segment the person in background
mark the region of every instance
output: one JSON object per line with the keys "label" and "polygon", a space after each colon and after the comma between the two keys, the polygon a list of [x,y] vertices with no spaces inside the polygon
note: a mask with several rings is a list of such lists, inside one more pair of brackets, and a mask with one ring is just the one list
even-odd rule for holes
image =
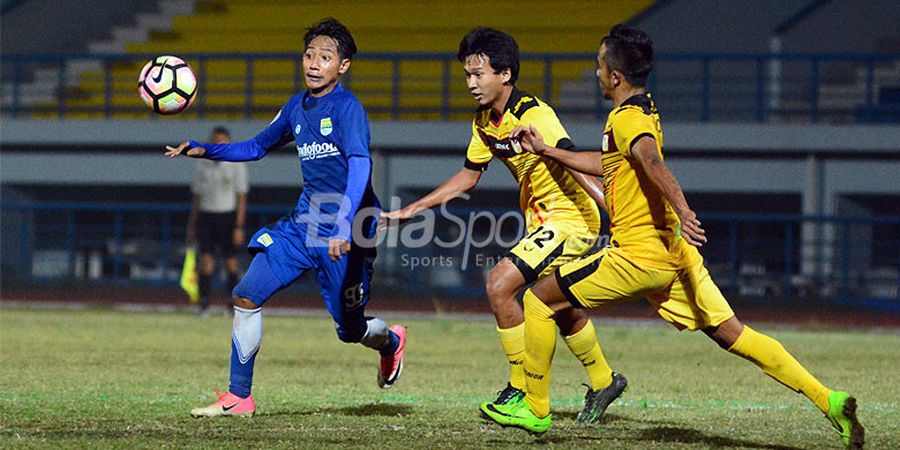
{"label": "person in background", "polygon": [[[186,244],[198,246],[198,278],[200,294],[200,314],[206,317],[209,308],[212,278],[216,268],[216,255],[224,259],[227,276],[227,288],[230,293],[238,281],[238,268],[237,251],[244,243],[244,229],[246,217],[247,195],[249,188],[247,169],[245,163],[234,163],[201,159],[197,163],[191,189],[193,196],[192,206],[187,227]],[[216,127],[209,138],[212,143],[222,144],[230,142],[230,133],[225,127]]]}

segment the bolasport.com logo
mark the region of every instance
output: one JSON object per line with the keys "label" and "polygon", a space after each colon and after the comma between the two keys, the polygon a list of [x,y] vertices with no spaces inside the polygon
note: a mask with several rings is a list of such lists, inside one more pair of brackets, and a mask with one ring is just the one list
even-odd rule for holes
{"label": "bolasport.com logo", "polygon": [[[306,225],[306,247],[328,246],[328,239],[323,237],[319,230],[324,227],[332,231],[325,235],[350,236],[356,246],[364,248],[381,247],[389,249],[415,250],[433,246],[448,250],[445,255],[425,257],[403,252],[399,257],[401,266],[411,269],[438,266],[457,266],[464,271],[471,263],[477,267],[494,265],[502,258],[506,251],[516,245],[528,229],[524,216],[519,211],[506,211],[500,212],[456,207],[452,209],[445,203],[436,208],[421,211],[413,218],[404,222],[382,219],[382,209],[372,207],[359,209],[351,222],[348,217],[352,204],[343,194],[316,194],[311,197],[309,212],[293,215],[293,222]],[[610,241],[606,236],[586,236],[578,236],[584,240],[601,244]],[[392,197],[385,211],[401,209],[401,198]],[[467,201],[470,197],[463,193],[457,200]],[[376,232],[372,233],[372,223],[377,223]]]}

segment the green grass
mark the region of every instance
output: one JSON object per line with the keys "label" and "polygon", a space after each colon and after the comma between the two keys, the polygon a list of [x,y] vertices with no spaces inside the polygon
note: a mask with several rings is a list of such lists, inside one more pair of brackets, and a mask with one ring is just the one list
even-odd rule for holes
{"label": "green grass", "polygon": [[[667,326],[652,327],[597,321],[598,331],[609,362],[630,379],[630,391],[612,406],[600,426],[578,427],[573,420],[582,403],[584,374],[564,345],[559,345],[553,373],[554,425],[548,434],[537,438],[519,430],[499,428],[478,418],[477,402],[490,398],[505,382],[506,370],[492,321],[454,318],[413,319],[394,313],[382,314],[389,322],[400,318],[409,328],[408,358],[403,377],[393,389],[384,392],[376,386],[377,357],[371,350],[339,342],[327,317],[266,316],[262,351],[257,359],[254,392],[259,414],[253,419],[221,418],[200,420],[189,418],[188,410],[213,401],[212,386],[227,388],[230,320],[220,317],[202,320],[187,314],[5,309],[0,310],[0,448],[224,448],[522,448],[773,448],[840,448],[838,437],[810,402],[763,375],[756,367],[721,350],[701,334],[679,333]],[[781,340],[826,385],[850,389],[860,400],[860,417],[867,429],[869,448],[900,448],[900,392],[896,369],[900,359],[900,336],[895,332],[773,329],[757,323],[754,327]]]}

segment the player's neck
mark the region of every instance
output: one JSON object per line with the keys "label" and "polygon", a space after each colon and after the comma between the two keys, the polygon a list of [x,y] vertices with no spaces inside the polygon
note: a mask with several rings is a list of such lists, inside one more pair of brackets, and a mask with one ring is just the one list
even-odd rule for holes
{"label": "player's neck", "polygon": [[508,102],[512,91],[514,87],[508,84],[504,84],[502,89],[501,94],[491,105],[491,109],[492,109],[496,117],[502,117],[505,110],[506,105]]}
{"label": "player's neck", "polygon": [[643,87],[624,86],[621,88],[616,90],[613,95],[613,99],[614,107],[620,106],[624,101],[633,96],[642,94],[646,93],[646,89]]}
{"label": "player's neck", "polygon": [[309,96],[319,98],[329,94],[335,90],[340,81],[338,78],[334,83],[329,84],[317,90],[309,89]]}

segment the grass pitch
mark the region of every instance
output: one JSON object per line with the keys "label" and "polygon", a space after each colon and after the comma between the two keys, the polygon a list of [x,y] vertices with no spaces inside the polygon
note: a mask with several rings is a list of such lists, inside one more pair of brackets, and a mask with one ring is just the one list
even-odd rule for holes
{"label": "grass pitch", "polygon": [[[15,448],[411,448],[649,448],[696,449],[721,448],[808,449],[841,448],[838,437],[810,402],[763,375],[756,367],[721,350],[701,334],[679,333],[670,327],[596,321],[601,343],[612,366],[629,377],[630,390],[612,406],[599,426],[578,427],[573,420],[581,406],[585,374],[563,344],[558,345],[553,371],[554,425],[545,436],[536,437],[516,429],[503,429],[480,419],[476,407],[505,385],[506,369],[492,321],[456,317],[425,319],[394,313],[381,314],[389,322],[403,322],[410,329],[405,374],[394,388],[385,392],[376,386],[377,355],[371,350],[339,342],[328,317],[266,316],[262,350],[257,360],[254,392],[259,414],[253,419],[226,418],[191,419],[189,409],[214,401],[213,386],[227,389],[230,320],[222,317],[201,320],[192,315],[171,313],[133,313],[107,310],[60,311],[0,309],[0,447]],[[900,335],[895,332],[773,329],[758,323],[754,327],[781,340],[826,385],[849,389],[860,399],[860,419],[866,427],[868,449],[900,448],[900,390],[896,371],[900,360]]]}

